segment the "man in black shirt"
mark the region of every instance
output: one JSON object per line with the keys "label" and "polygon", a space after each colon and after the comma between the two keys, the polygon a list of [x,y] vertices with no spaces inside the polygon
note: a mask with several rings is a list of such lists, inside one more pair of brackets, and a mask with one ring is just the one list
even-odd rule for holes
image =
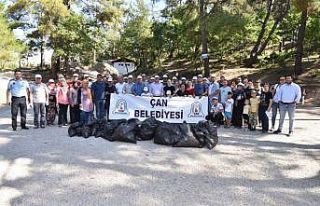
{"label": "man in black shirt", "polygon": [[267,82],[264,86],[260,96],[259,115],[259,119],[261,120],[262,126],[262,133],[267,133],[269,129],[269,118],[267,114],[266,115],[267,110],[269,112],[271,111],[272,103],[273,95],[272,97],[272,93],[270,90],[269,85]]}

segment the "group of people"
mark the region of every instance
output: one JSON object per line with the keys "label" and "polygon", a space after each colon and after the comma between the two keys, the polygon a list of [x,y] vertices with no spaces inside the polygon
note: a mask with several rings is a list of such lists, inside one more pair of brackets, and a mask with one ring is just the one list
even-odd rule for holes
{"label": "group of people", "polygon": [[[124,77],[119,75],[116,80],[109,76],[105,76],[98,74],[96,80],[92,81],[88,76],[84,76],[80,79],[79,74],[74,74],[71,80],[67,80],[64,75],[60,74],[57,77],[57,81],[50,79],[47,83],[43,83],[41,75],[36,74],[34,83],[31,85],[26,81],[22,79],[22,74],[20,70],[16,70],[14,79],[10,80],[8,85],[7,100],[11,105],[12,115],[12,126],[13,130],[17,130],[17,115],[20,107],[21,123],[21,129],[29,129],[26,125],[26,119],[27,103],[33,106],[34,114],[34,122],[35,128],[44,128],[48,125],[53,125],[58,113],[58,125],[62,127],[75,122],[89,123],[94,117],[94,110],[96,119],[108,119],[108,114],[111,93],[124,94],[129,94],[137,96],[158,97],[168,97],[181,96],[200,97],[207,96],[209,103],[209,111],[206,119],[212,121],[218,125],[225,125],[225,127],[232,127],[241,128],[246,127],[251,130],[256,130],[257,125],[261,124],[263,133],[269,132],[269,118],[271,118],[272,125],[270,129],[274,130],[277,112],[280,111],[280,119],[278,129],[273,132],[278,133],[282,132],[283,122],[287,111],[290,119],[289,131],[288,135],[291,135],[293,131],[293,124],[296,105],[301,100],[301,90],[299,86],[293,82],[292,76],[280,77],[279,82],[273,85],[266,82],[254,81],[244,77],[229,81],[222,75],[218,81],[213,74],[208,78],[203,77],[201,74],[190,79],[183,77],[179,78],[174,76],[170,79],[167,74],[161,77],[157,75],[149,77],[145,74],[139,75],[135,78],[131,75]],[[69,110],[70,121],[68,121],[68,110]]]}

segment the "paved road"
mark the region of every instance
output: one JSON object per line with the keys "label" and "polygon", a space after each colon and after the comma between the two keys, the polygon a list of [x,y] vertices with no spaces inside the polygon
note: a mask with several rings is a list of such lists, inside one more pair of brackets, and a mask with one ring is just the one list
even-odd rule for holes
{"label": "paved road", "polygon": [[116,142],[111,143],[102,139],[91,138],[87,139],[66,137],[67,128],[48,128],[44,130],[36,130],[11,132],[10,127],[9,108],[3,106],[0,110],[0,206],[11,205],[109,205],[141,205],[146,206],[170,205],[174,206],[181,205],[189,206],[196,205],[319,205],[320,199],[320,152],[319,119],[319,109],[299,110],[299,117],[314,120],[297,121],[295,136],[289,137],[282,135],[262,135],[257,132],[250,132],[234,129],[226,130],[220,128],[219,133],[221,137],[219,145],[212,151],[206,149],[188,148],[174,148],[156,145],[149,142],[140,142],[136,145]]}

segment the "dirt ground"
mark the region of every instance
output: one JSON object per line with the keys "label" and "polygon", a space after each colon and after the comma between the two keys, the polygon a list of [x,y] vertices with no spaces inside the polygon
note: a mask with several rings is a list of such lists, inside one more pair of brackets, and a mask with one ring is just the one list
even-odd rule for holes
{"label": "dirt ground", "polygon": [[[320,197],[320,141],[319,130],[320,110],[315,107],[297,111],[296,130],[294,136],[276,135],[269,134],[263,135],[258,132],[252,132],[236,129],[219,129],[220,143],[211,151],[206,149],[190,148],[175,148],[157,145],[149,141],[145,142],[138,142],[137,145],[119,142],[109,142],[100,138],[93,138],[85,139],[77,137],[71,138],[67,136],[67,128],[50,127],[43,129],[24,131],[19,130],[14,133],[10,128],[10,111],[8,107],[1,107],[0,112],[0,206],[15,205],[31,206],[44,205],[122,205],[126,206],[131,205],[155,206],[170,205],[174,206],[181,205],[191,206],[206,205],[319,205]],[[31,113],[28,118],[31,124]]]}

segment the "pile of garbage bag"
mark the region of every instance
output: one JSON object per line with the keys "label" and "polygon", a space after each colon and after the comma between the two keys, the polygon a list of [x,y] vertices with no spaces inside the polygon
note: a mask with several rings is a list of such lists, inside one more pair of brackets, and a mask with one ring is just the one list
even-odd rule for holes
{"label": "pile of garbage bag", "polygon": [[138,119],[131,119],[127,120],[123,119],[119,120],[112,120],[108,121],[104,120],[95,120],[88,124],[84,125],[78,122],[70,125],[68,129],[68,133],[70,137],[78,136],[81,137],[88,138],[92,136],[105,139],[109,141],[118,141],[132,143],[136,143],[139,141],[153,140],[154,143],[176,147],[194,147],[201,148],[205,147],[211,150],[217,145],[218,141],[217,127],[216,127],[209,121],[201,121],[196,124],[181,123],[181,124],[162,122],[159,121],[154,118],[149,118],[143,121],[139,121]]}

